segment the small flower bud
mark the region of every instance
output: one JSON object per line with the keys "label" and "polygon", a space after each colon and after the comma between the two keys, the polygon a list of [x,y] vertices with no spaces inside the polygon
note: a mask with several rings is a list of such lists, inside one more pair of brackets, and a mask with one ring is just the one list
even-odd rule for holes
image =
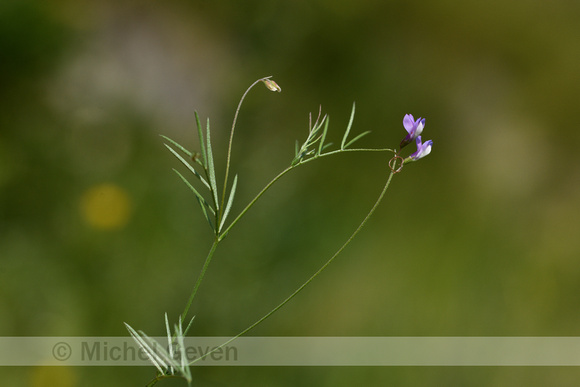
{"label": "small flower bud", "polygon": [[261,81],[265,84],[265,85],[270,91],[281,92],[281,87],[274,81],[270,79],[265,79]]}

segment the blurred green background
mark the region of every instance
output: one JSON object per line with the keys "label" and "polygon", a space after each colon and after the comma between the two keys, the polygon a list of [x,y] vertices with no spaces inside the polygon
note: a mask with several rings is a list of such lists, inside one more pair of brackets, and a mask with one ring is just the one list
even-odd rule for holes
{"label": "blurred green background", "polygon": [[[250,333],[260,336],[580,336],[580,118],[577,113],[580,96],[580,2],[558,0],[422,1],[187,1],[3,0],[0,4],[0,336],[127,336],[123,321],[154,336],[163,335],[163,312],[175,320],[183,308],[210,245],[211,234],[190,192],[170,169],[180,165],[163,146],[160,133],[196,150],[193,110],[212,120],[214,149],[223,171],[228,132],[239,97],[254,80],[271,74],[284,91],[277,95],[260,86],[250,93],[241,111],[235,139],[232,172],[240,174],[235,213],[292,160],[295,139],[305,139],[309,112],[317,112],[320,103],[330,116],[331,140],[340,141],[354,100],[358,106],[352,134],[373,130],[359,145],[370,147],[395,147],[403,137],[402,117],[408,113],[427,118],[423,139],[434,139],[433,153],[396,176],[386,198],[368,226],[331,267],[283,309]],[[341,245],[371,207],[388,174],[386,154],[348,154],[311,163],[287,176],[267,194],[220,246],[193,307],[196,318],[192,335],[230,336],[240,332],[291,293]],[[196,386],[339,386],[364,385],[578,386],[580,369],[563,367],[521,368],[516,367],[252,368],[194,368]],[[3,386],[141,386],[154,375],[153,367],[73,368],[1,368]],[[159,386],[186,385],[182,382],[162,382]]]}

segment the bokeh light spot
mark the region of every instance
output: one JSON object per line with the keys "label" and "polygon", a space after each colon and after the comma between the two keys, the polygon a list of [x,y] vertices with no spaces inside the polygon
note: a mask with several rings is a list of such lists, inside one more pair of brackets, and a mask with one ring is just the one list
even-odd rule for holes
{"label": "bokeh light spot", "polygon": [[120,229],[126,225],[131,215],[131,199],[127,192],[119,186],[112,184],[106,183],[91,187],[82,194],[80,206],[81,214],[87,223],[94,228],[106,230]]}

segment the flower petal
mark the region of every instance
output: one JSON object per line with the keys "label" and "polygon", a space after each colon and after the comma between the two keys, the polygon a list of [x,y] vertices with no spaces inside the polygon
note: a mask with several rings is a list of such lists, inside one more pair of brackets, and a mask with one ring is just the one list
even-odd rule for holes
{"label": "flower petal", "polygon": [[415,121],[413,115],[409,114],[406,114],[404,117],[403,121],[403,125],[405,129],[406,129],[408,133],[412,133],[412,132],[415,127]]}
{"label": "flower petal", "polygon": [[423,118],[424,119],[419,118],[415,124],[416,124],[416,128],[415,135],[417,136],[421,134],[425,125],[425,119]]}
{"label": "flower petal", "polygon": [[415,161],[420,159],[426,156],[430,153],[432,148],[433,142],[432,140],[429,140],[424,143],[422,143],[421,136],[416,137],[417,151],[410,155],[409,158]]}
{"label": "flower petal", "polygon": [[422,149],[422,153],[421,157],[424,157],[431,153],[433,142],[432,140],[427,140],[423,145]]}

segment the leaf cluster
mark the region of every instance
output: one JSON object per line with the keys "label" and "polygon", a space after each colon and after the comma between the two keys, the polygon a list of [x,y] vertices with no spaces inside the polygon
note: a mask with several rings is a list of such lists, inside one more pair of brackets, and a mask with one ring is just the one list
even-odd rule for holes
{"label": "leaf cluster", "polygon": [[[328,130],[329,120],[328,115],[324,115],[321,119],[321,107],[314,123],[312,123],[312,117],[310,114],[309,125],[309,132],[307,138],[300,147],[298,140],[296,143],[294,160],[293,158],[291,165],[296,166],[308,160],[314,159],[324,155],[323,151],[332,145],[332,143],[325,143]],[[370,133],[370,131],[366,131],[358,135],[354,138],[347,142],[350,131],[354,120],[355,108],[354,102],[353,105],[349,122],[342,139],[339,151],[343,151],[364,136]]]}
{"label": "leaf cluster", "polygon": [[[204,216],[216,236],[220,236],[220,232],[223,228],[232,206],[236,190],[238,177],[237,174],[234,178],[227,202],[223,207],[224,198],[219,199],[214,159],[211,142],[210,123],[208,118],[204,135],[204,131],[197,112],[195,112],[195,116],[200,146],[201,150],[199,154],[191,152],[175,141],[165,136],[160,135],[172,145],[164,144],[178,160],[182,162],[187,168],[202,184],[202,185],[208,192],[209,200],[203,195],[178,170],[173,169],[176,173],[191,190],[195,195]],[[188,161],[177,151],[174,148],[178,149],[181,153],[185,154],[190,161]],[[191,163],[195,163],[202,173],[199,173]]]}
{"label": "leaf cluster", "polygon": [[191,371],[187,359],[185,355],[187,350],[184,339],[193,321],[193,317],[184,332],[180,318],[179,323],[174,326],[174,333],[172,334],[166,312],[165,317],[165,321],[167,337],[167,347],[165,348],[158,342],[141,331],[138,332],[125,322],[125,325],[131,335],[159,372],[157,377],[147,385],[150,386],[156,384],[160,379],[168,377],[181,377],[185,379],[190,386],[192,379]]}

